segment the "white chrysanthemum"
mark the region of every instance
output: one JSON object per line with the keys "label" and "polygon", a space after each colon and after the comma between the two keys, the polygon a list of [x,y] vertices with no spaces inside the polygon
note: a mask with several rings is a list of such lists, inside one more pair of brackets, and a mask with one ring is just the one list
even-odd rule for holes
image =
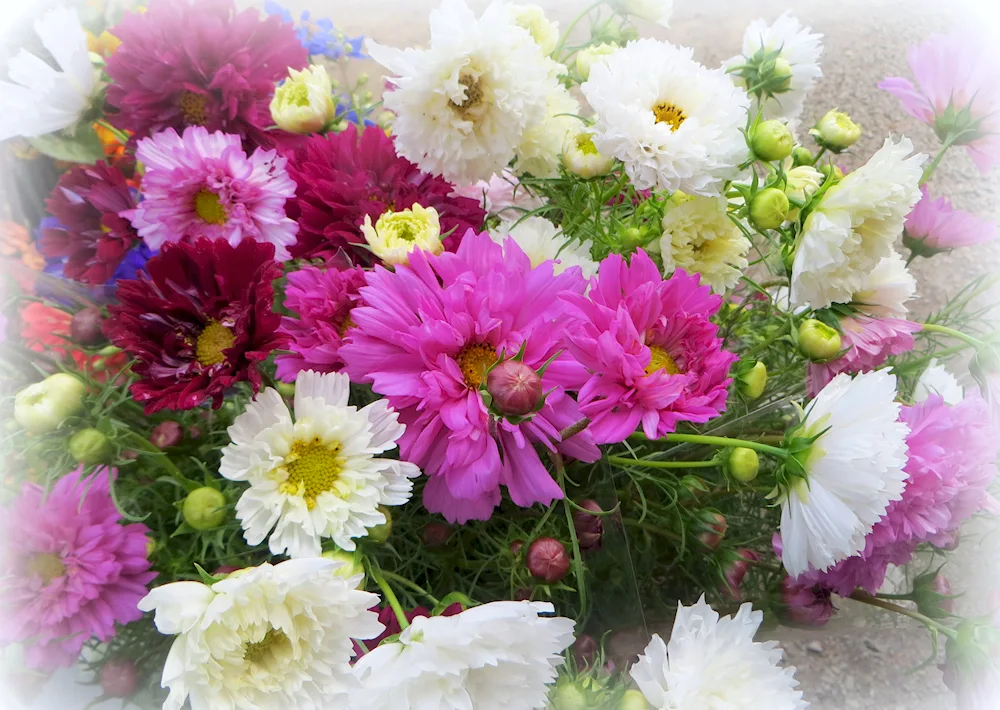
{"label": "white chrysanthemum", "polygon": [[571,96],[565,88],[557,86],[549,96],[545,118],[540,123],[525,130],[522,140],[516,151],[517,159],[515,166],[518,174],[528,174],[538,177],[556,177],[559,171],[560,154],[568,134],[579,129],[580,121],[577,117],[580,110],[579,102]]}
{"label": "white chrysanthemum", "polygon": [[560,35],[557,22],[552,21],[547,18],[542,8],[533,4],[507,4],[507,10],[513,22],[528,31],[545,55],[551,55],[557,46]]}
{"label": "white chrysanthemum", "polygon": [[557,677],[556,667],[564,660],[560,653],[573,642],[574,621],[565,618],[542,616],[553,611],[549,603],[499,601],[472,608],[451,617],[418,617],[401,633],[397,642],[382,645],[360,658],[353,668],[362,685],[350,707],[371,710],[398,710],[402,708],[452,708],[466,710],[502,710],[508,708],[527,710],[545,707],[548,685]]}
{"label": "white chrysanthemum", "polygon": [[962,401],[965,395],[964,389],[944,365],[940,364],[936,359],[932,359],[927,367],[918,379],[914,392],[914,402],[923,402],[932,394],[941,396],[945,403],[949,405],[955,405]]}
{"label": "white chrysanthemum", "polygon": [[911,141],[904,137],[895,143],[889,138],[864,166],[846,176],[824,194],[805,221],[793,265],[791,285],[791,298],[794,305],[809,303],[814,308],[825,308],[836,302],[847,303],[863,285],[865,276],[882,259],[890,255],[893,243],[901,233],[905,217],[920,198],[919,184],[924,154],[910,155],[913,149]]}
{"label": "white chrysanthemum", "polygon": [[907,425],[897,420],[901,405],[896,402],[896,377],[886,369],[862,373],[853,379],[847,374],[839,374],[824,387],[809,405],[806,417],[797,436],[809,438],[819,435],[808,451],[798,455],[807,478],[797,480],[784,495],[780,525],[783,564],[790,575],[799,576],[811,567],[822,572],[841,560],[858,554],[865,547],[865,537],[885,512],[889,503],[901,497],[907,475],[903,470],[907,460]]}
{"label": "white chrysanthemum", "polygon": [[459,186],[487,179],[510,163],[527,130],[545,119],[548,99],[558,86],[551,65],[527,30],[514,24],[503,3],[492,3],[478,20],[463,0],[446,0],[430,16],[431,40],[429,50],[393,49],[369,40],[366,46],[371,57],[396,75],[387,79],[394,87],[383,96],[385,107],[396,114],[393,124],[396,151],[428,173],[442,175]]}
{"label": "white chrysanthemum", "polygon": [[34,23],[35,31],[44,47],[57,63],[61,70],[56,70],[43,60],[23,49],[8,62],[8,71],[11,82],[0,81],[0,92],[4,97],[4,107],[0,120],[0,141],[16,136],[35,137],[55,132],[75,125],[91,104],[97,77],[89,56],[85,33],[76,10],[58,7],[48,12]]}
{"label": "white chrysanthemum", "polygon": [[670,201],[662,222],[663,234],[660,239],[660,248],[665,272],[669,274],[678,268],[701,274],[702,281],[710,286],[715,293],[723,293],[737,283],[748,263],[746,256],[752,244],[727,215],[727,203],[724,197],[701,197],[675,194]]}
{"label": "white chrysanthemum", "polygon": [[413,463],[377,457],[395,448],[406,427],[397,422],[398,415],[382,398],[360,410],[348,405],[349,378],[343,373],[322,374],[305,370],[297,376],[294,403],[294,420],[280,394],[270,387],[258,394],[228,430],[232,443],[224,449],[219,473],[227,479],[250,483],[236,505],[236,517],[241,521],[248,544],[256,546],[269,536],[270,552],[302,558],[321,554],[321,538],[331,538],[340,549],[355,550],[354,538],[366,536],[369,529],[387,522],[378,505],[403,505],[412,495],[412,480],[420,471]]}
{"label": "white chrysanthemum", "polygon": [[580,266],[583,276],[588,279],[596,274],[599,265],[591,257],[589,248],[576,240],[569,243],[554,224],[540,216],[532,216],[520,220],[505,220],[496,228],[488,232],[493,241],[502,245],[508,236],[513,239],[530,260],[533,269],[547,260],[555,260],[554,273],[558,274],[573,266]]}
{"label": "white chrysanthemum", "polygon": [[673,11],[673,0],[613,0],[612,5],[621,13],[659,24],[664,27],[668,27]]}
{"label": "white chrysanthemum", "polygon": [[243,569],[210,586],[190,581],[171,583],[155,588],[137,606],[142,612],[155,611],[155,623],[160,633],[177,636],[165,661],[161,686],[171,689],[163,710],[180,710],[188,699],[192,710],[217,710],[221,708],[270,709],[348,707],[351,694],[358,685],[349,663],[353,653],[351,638],[368,639],[377,636],[385,628],[369,608],[379,601],[376,595],[354,589],[361,575],[347,579],[337,574],[338,564],[319,557]]}
{"label": "white chrysanthemum", "polygon": [[753,638],[763,619],[762,612],[753,610],[749,603],[742,604],[735,617],[721,617],[707,604],[703,597],[689,608],[679,604],[670,639],[667,644],[656,634],[629,672],[654,710],[751,710],[798,710],[807,707],[794,677],[795,667],[778,667],[783,654],[775,642],[755,642]]}
{"label": "white chrysanthemum", "polygon": [[744,126],[749,99],[743,90],[735,87],[721,69],[710,70],[691,59],[693,50],[650,39],[632,42],[591,68],[590,78],[580,87],[598,117],[595,142],[601,152],[621,160],[634,185],[641,190],[656,187],[671,192],[680,190],[689,194],[708,195],[719,193],[723,181],[734,178],[739,164],[746,158],[748,150],[741,130]]}
{"label": "white chrysanthemum", "polygon": [[917,285],[916,280],[908,270],[905,259],[893,248],[889,255],[878,262],[874,269],[864,275],[861,288],[853,294],[852,304],[865,314],[878,318],[903,318],[909,310],[905,303],[915,296]]}
{"label": "white chrysanthemum", "polygon": [[[806,96],[816,81],[823,75],[818,63],[822,52],[822,34],[811,34],[811,28],[802,26],[798,19],[786,12],[769,26],[763,18],[751,22],[744,34],[741,55],[727,61],[726,66],[731,67],[743,64],[760,50],[771,51],[780,50],[779,57],[790,65],[791,74],[787,90],[765,100],[763,108],[764,120],[779,118],[788,121],[793,130],[803,110]],[[755,115],[759,107],[755,97],[750,111]]]}

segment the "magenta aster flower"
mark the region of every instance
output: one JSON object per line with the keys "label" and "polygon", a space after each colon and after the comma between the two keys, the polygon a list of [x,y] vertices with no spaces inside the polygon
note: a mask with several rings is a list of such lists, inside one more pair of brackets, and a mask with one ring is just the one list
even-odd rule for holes
{"label": "magenta aster flower", "polygon": [[292,354],[279,355],[276,359],[278,378],[291,383],[302,369],[326,373],[339,371],[345,363],[338,353],[348,329],[352,327],[351,311],[360,301],[359,290],[365,283],[365,271],[357,267],[344,270],[329,268],[325,270],[313,267],[306,267],[287,275],[284,306],[290,310],[299,314],[298,318],[282,317],[281,332],[289,336]]}
{"label": "magenta aster flower", "polygon": [[276,84],[288,75],[288,68],[303,69],[308,63],[307,52],[297,38],[293,25],[276,16],[261,19],[256,9],[237,10],[233,0],[152,0],[146,13],[128,13],[111,31],[122,43],[108,60],[107,72],[112,80],[107,93],[110,121],[142,138],[171,127],[181,132],[189,125],[238,135],[250,146],[271,146],[288,135],[281,131],[265,131],[272,123],[269,106]]}
{"label": "magenta aster flower", "polygon": [[808,396],[813,397],[839,373],[844,372],[853,374],[877,369],[888,357],[911,351],[914,345],[913,334],[922,328],[919,324],[899,318],[873,318],[859,313],[856,317],[844,317],[839,320],[842,332],[842,347],[847,350],[840,358],[824,363],[812,363],[808,366]]}
{"label": "magenta aster flower", "polygon": [[[424,506],[454,522],[489,518],[501,498],[500,487],[505,486],[514,503],[521,506],[550,502],[564,495],[539,458],[536,445],[585,461],[594,461],[601,455],[587,430],[561,442],[559,432],[583,418],[575,402],[565,391],[581,381],[585,373],[561,348],[559,320],[565,310],[559,294],[584,292],[585,284],[578,266],[554,276],[552,260],[532,268],[529,259],[511,239],[503,247],[484,234],[467,233],[456,252],[436,255],[415,251],[408,266],[397,266],[393,273],[377,265],[361,292],[364,304],[350,312],[356,326],[340,351],[352,380],[371,383],[374,391],[387,397],[407,429],[399,443],[402,457],[420,466],[431,477],[424,489]],[[489,409],[481,394],[489,369],[501,356],[515,356],[523,346],[523,363],[535,371],[558,354],[543,375],[544,404],[534,415],[507,417]]]}
{"label": "magenta aster flower", "polygon": [[247,239],[274,244],[278,261],[290,259],[288,247],[296,242],[297,224],[285,215],[285,201],[294,195],[295,185],[285,169],[286,159],[273,152],[258,148],[248,158],[238,137],[191,126],[180,136],[172,128],[139,142],[136,156],[146,169],[142,182],[142,200],[135,209],[124,213],[151,249],[158,250],[166,243],[201,238],[224,239],[234,246]]}
{"label": "magenta aster flower", "polygon": [[930,256],[941,251],[990,242],[997,238],[997,227],[995,223],[981,219],[971,213],[955,209],[947,198],[943,197],[932,199],[925,185],[921,188],[922,197],[906,219],[903,242],[915,255]]}
{"label": "magenta aster flower", "polygon": [[281,318],[272,312],[273,292],[272,282],[283,274],[280,265],[273,261],[273,246],[247,240],[234,247],[223,240],[200,239],[190,243],[168,243],[160,254],[148,262],[149,277],[119,281],[118,297],[120,305],[110,307],[110,316],[103,328],[111,341],[137,360],[132,369],[141,378],[130,387],[133,396],[149,414],[162,409],[192,409],[210,397],[216,409],[222,405],[224,389],[240,381],[249,381],[255,393],[261,387],[260,365],[273,350],[284,347],[288,338],[277,331]]}
{"label": "magenta aster flower", "polygon": [[47,494],[41,486],[25,483],[20,494],[4,515],[0,559],[5,579],[0,595],[5,614],[0,615],[0,637],[5,643],[26,642],[28,666],[48,671],[74,664],[84,644],[93,637],[107,643],[116,633],[115,625],[137,621],[142,615],[136,603],[147,594],[147,585],[155,576],[146,557],[148,527],[140,524],[123,525],[109,490],[109,471],[104,468],[88,479],[82,478],[82,468],[63,477]]}
{"label": "magenta aster flower", "polygon": [[791,577],[786,577],[781,584],[781,617],[784,622],[794,626],[811,627],[822,627],[835,615],[837,610],[832,601],[830,590],[819,585],[801,582]]}
{"label": "magenta aster flower", "polygon": [[570,292],[562,296],[569,306],[565,336],[570,353],[591,373],[577,395],[581,410],[591,421],[590,428],[597,443],[620,443],[640,425],[647,436],[656,439],[674,430],[680,421],[704,423],[725,411],[730,366],[737,356],[723,349],[722,342],[709,318],[719,310],[722,298],[711,294],[708,286],[699,286],[699,277],[678,269],[666,281],[646,253],[639,250],[628,265],[620,255],[611,255],[602,262],[588,296]]}
{"label": "magenta aster flower", "polygon": [[970,156],[982,173],[987,173],[1000,158],[1000,82],[996,78],[997,52],[992,39],[977,31],[973,30],[946,35],[933,35],[927,41],[910,49],[909,64],[917,84],[901,77],[888,77],[877,85],[900,99],[907,113],[932,126],[942,141],[952,137],[956,145],[965,145]]}
{"label": "magenta aster flower", "polygon": [[442,235],[451,234],[445,241],[446,250],[455,251],[461,238],[469,229],[480,230],[486,215],[476,200],[452,194],[454,186],[442,178],[423,173],[413,164],[396,154],[392,140],[376,127],[365,131],[359,136],[353,125],[342,133],[311,137],[295,153],[288,169],[298,186],[295,198],[287,206],[288,215],[299,223],[298,243],[291,250],[295,258],[333,260],[370,264],[373,258],[369,250],[351,246],[366,243],[360,227],[368,215],[374,224],[386,210],[401,211],[417,204],[435,209],[439,215]]}
{"label": "magenta aster flower", "polygon": [[67,277],[94,286],[104,285],[114,275],[115,271],[138,240],[138,235],[128,220],[118,215],[135,207],[136,201],[123,173],[116,167],[101,162],[93,165],[77,165],[62,175],[46,202],[46,208],[57,220],[54,226],[42,229],[38,247],[47,258],[66,258],[62,273]]}

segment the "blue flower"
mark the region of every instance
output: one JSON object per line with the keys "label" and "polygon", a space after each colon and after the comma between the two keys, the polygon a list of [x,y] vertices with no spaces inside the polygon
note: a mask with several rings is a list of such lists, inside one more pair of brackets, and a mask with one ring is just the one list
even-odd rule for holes
{"label": "blue flower", "polygon": [[[303,11],[296,26],[297,37],[311,55],[320,55],[335,60],[345,56],[353,58],[365,58],[362,48],[365,37],[341,38],[331,20],[324,18],[312,20],[309,11]],[[284,22],[294,23],[291,12],[272,0],[266,0],[264,9],[267,14],[279,16]]]}

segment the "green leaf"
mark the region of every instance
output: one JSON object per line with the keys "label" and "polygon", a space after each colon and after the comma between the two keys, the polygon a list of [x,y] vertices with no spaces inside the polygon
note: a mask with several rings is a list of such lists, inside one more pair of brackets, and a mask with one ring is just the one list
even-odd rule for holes
{"label": "green leaf", "polygon": [[74,163],[93,164],[104,158],[104,148],[95,130],[90,126],[79,127],[75,135],[70,136],[64,133],[54,133],[28,139],[29,144],[40,152],[55,159]]}

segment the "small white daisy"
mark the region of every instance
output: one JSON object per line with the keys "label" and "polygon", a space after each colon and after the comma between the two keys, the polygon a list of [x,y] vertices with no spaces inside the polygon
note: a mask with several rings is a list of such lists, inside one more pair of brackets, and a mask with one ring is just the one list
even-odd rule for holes
{"label": "small white daisy", "polygon": [[558,274],[573,266],[580,266],[583,276],[588,279],[596,274],[599,266],[591,257],[589,247],[578,241],[569,242],[552,222],[538,216],[532,216],[519,220],[505,220],[496,228],[489,232],[491,239],[502,245],[508,237],[513,239],[530,260],[533,268],[546,261],[555,260],[554,273]]}
{"label": "small white daisy", "polygon": [[736,178],[738,165],[746,158],[748,151],[742,131],[744,127],[749,100],[745,92],[734,85],[721,69],[711,70],[692,60],[692,50],[651,39],[643,39],[632,42],[592,67],[589,79],[580,87],[598,117],[595,133],[595,145],[603,153],[621,160],[634,185],[640,189],[658,188],[671,192],[678,190],[695,195],[719,194],[723,181]]}
{"label": "small white daisy", "polygon": [[703,282],[708,284],[715,293],[723,293],[737,284],[748,263],[746,256],[752,244],[727,215],[727,201],[722,196],[710,197],[687,196],[675,193],[670,200],[662,222],[663,233],[659,243],[665,272],[669,274],[679,267],[689,273],[700,273]]}
{"label": "small white daisy", "polygon": [[378,505],[403,505],[412,495],[412,480],[421,473],[413,463],[377,457],[395,448],[406,427],[397,422],[398,415],[383,398],[361,409],[348,405],[349,377],[341,373],[322,374],[305,370],[297,376],[294,403],[294,419],[278,392],[270,387],[258,394],[228,430],[232,443],[224,449],[219,473],[227,479],[249,483],[236,506],[236,517],[241,521],[248,544],[258,546],[268,535],[271,553],[300,557],[319,556],[322,538],[331,538],[340,549],[355,550],[354,539],[367,535],[368,529],[387,522]]}
{"label": "small white daisy", "polygon": [[822,572],[841,560],[858,554],[865,547],[865,538],[885,512],[890,502],[901,498],[907,476],[903,469],[907,461],[907,426],[898,420],[901,405],[896,400],[896,377],[887,370],[876,370],[852,377],[842,373],[833,378],[809,404],[806,417],[795,436],[805,438],[818,437],[809,449],[796,455],[805,471],[805,478],[798,478],[783,495],[780,527],[783,565],[791,576],[797,576],[813,568]]}
{"label": "small white daisy", "polygon": [[782,652],[775,642],[755,642],[753,638],[763,619],[762,612],[753,610],[749,603],[743,604],[734,617],[721,617],[707,604],[703,597],[689,608],[679,604],[670,639],[667,644],[656,634],[629,672],[653,710],[759,710],[799,710],[807,707],[794,677],[795,667],[780,667]]}
{"label": "small white daisy", "polygon": [[932,394],[941,396],[945,403],[949,405],[955,405],[962,401],[965,395],[964,389],[944,365],[940,364],[936,359],[932,359],[927,367],[919,377],[914,390],[914,401],[918,403],[924,401]]}
{"label": "small white daisy", "polygon": [[864,276],[861,288],[853,294],[852,303],[858,310],[872,317],[881,318],[903,318],[908,311],[906,302],[915,296],[917,285],[916,280],[910,273],[902,256],[893,248],[889,255],[878,262],[874,269]]}

